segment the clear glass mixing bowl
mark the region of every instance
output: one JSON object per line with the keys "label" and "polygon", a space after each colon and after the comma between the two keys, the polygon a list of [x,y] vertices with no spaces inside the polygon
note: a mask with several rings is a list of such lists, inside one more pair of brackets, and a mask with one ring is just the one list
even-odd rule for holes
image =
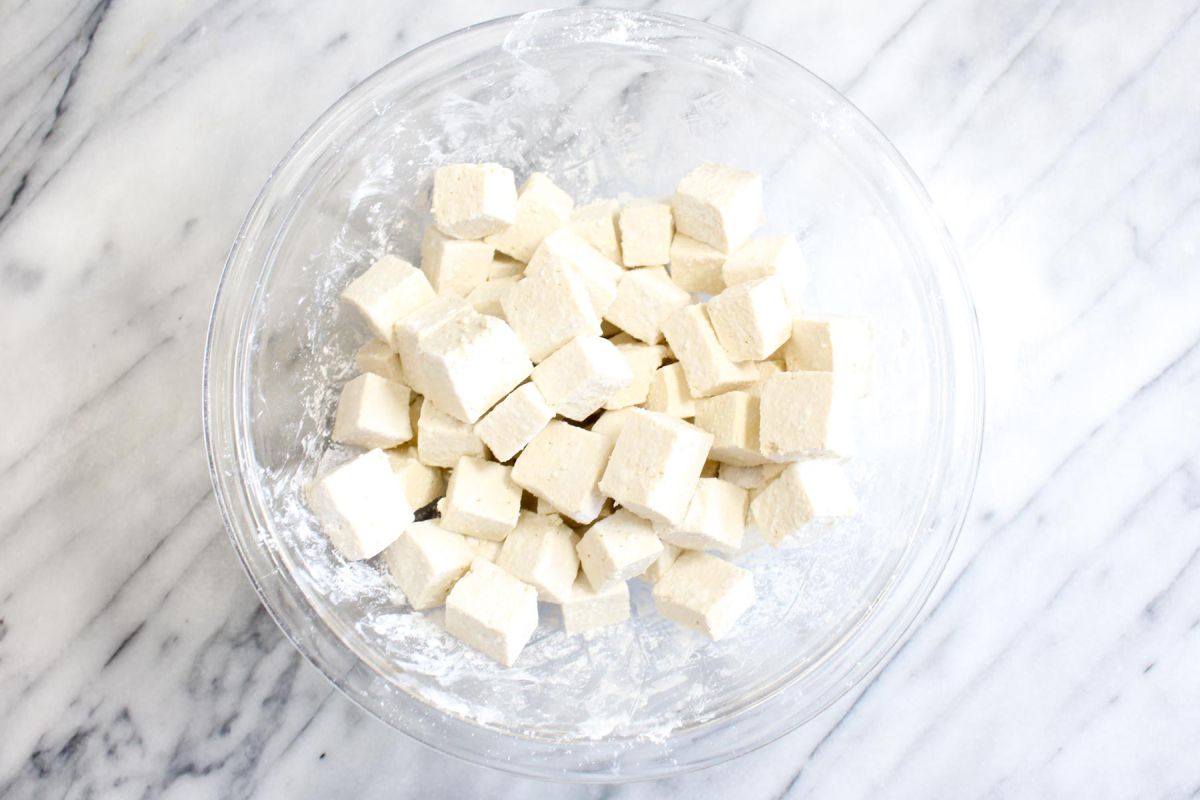
{"label": "clear glass mixing bowl", "polygon": [[[308,131],[275,171],[250,212],[229,256],[213,311],[205,364],[204,422],[213,480],[232,540],[266,607],[302,653],[349,697],[392,726],[439,750],[479,763],[541,778],[607,781],[661,776],[710,765],[760,746],[810,719],[868,674],[900,641],[944,567],[966,509],[976,472],[982,425],[982,375],[976,323],[952,246],[917,179],[878,130],[833,89],[784,56],[722,29],[667,15],[578,9],[537,13],[473,26],[426,45],[388,65],[339,101]],[[768,229],[796,232],[812,265],[810,309],[869,316],[877,333],[874,392],[858,409],[859,454],[849,466],[863,512],[811,545],[758,549],[737,559],[754,572],[759,601],[726,640],[711,644],[655,615],[647,588],[634,581],[633,622],[583,637],[566,637],[552,605],[516,666],[506,670],[453,641],[439,628],[439,613],[413,613],[374,562],[346,563],[333,552],[304,509],[300,491],[323,459],[337,391],[367,333],[337,299],[339,290],[378,255],[391,251],[415,261],[434,167],[458,161],[497,161],[523,174],[543,169],[578,198],[667,195],[681,175],[703,160],[733,164],[765,175]]]}

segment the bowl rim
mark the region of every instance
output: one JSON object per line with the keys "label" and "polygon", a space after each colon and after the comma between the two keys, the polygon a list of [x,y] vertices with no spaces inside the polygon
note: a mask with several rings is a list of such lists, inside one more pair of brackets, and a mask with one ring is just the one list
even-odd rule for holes
{"label": "bowl rim", "polygon": [[[662,778],[703,769],[759,749],[812,720],[885,665],[908,638],[943,573],[964,524],[970,506],[981,459],[985,413],[985,377],[981,340],[975,307],[958,252],[926,189],[895,146],[857,106],[823,79],[780,51],[725,28],[678,14],[603,8],[559,8],[504,16],[465,26],[426,42],[381,66],[338,98],[310,125],[274,166],[246,214],[231,245],[214,294],[203,356],[201,409],[204,441],[214,494],[229,537],[261,603],[296,650],[342,693],[366,712],[396,730],[430,748],[471,763],[537,779],[613,783]],[[339,113],[399,67],[470,32],[494,28],[511,28],[530,18],[581,17],[600,19],[624,18],[669,23],[730,40],[788,64],[803,73],[855,117],[920,206],[948,268],[938,275],[958,295],[961,333],[967,340],[959,343],[965,372],[954,373],[974,402],[953,409],[970,417],[962,431],[967,437],[960,467],[961,489],[952,507],[953,517],[941,546],[897,615],[898,624],[890,626],[869,658],[854,663],[834,691],[827,691],[807,714],[757,740],[727,749],[717,757],[694,763],[680,763],[643,775],[578,773],[552,774],[512,761],[440,746],[417,731],[396,726],[342,684],[345,674],[329,668],[280,614],[252,564],[243,540],[237,534],[239,521],[230,488],[223,482],[227,453],[219,450],[218,437],[228,432],[215,428],[214,352],[222,331],[219,320],[229,283],[255,222],[259,220],[283,171]],[[844,632],[822,658],[839,653],[847,639],[889,594],[903,570],[899,568],[857,623]],[[737,717],[769,701],[799,680],[799,673],[731,716]],[[521,741],[510,733],[459,718],[478,731]],[[239,335],[233,355],[236,363],[244,340]],[[898,563],[902,566],[912,545],[910,540]],[[432,714],[450,713],[429,705]],[[237,480],[238,488],[246,494],[245,481]],[[361,665],[363,659],[349,653]]]}

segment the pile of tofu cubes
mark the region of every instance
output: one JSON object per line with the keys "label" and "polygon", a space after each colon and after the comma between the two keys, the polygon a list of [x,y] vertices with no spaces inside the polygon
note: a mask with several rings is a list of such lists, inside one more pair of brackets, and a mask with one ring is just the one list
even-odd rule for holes
{"label": "pile of tofu cubes", "polygon": [[[800,306],[808,268],[792,236],[751,237],[763,220],[761,177],[732,167],[704,163],[682,178],[669,202],[598,202],[581,208],[545,174],[533,173],[517,191],[513,171],[496,164],[453,164],[435,170],[432,193],[433,223],[420,241],[420,269],[391,254],[377,261],[342,293],[377,337],[357,352],[358,375],[341,389],[332,439],[366,451],[308,486],[308,502],[337,550],[348,560],[379,556],[414,610],[445,605],[445,627],[452,635],[503,664],[512,665],[538,625],[538,601],[558,604],[568,635],[629,620],[629,579],[652,582],[655,607],[666,618],[717,640],[756,600],[752,574],[726,559],[742,551],[747,525],[773,545],[791,535],[814,536],[812,524],[855,514],[857,502],[840,463],[851,454],[853,404],[869,386],[870,331],[862,319],[805,316]],[[436,503],[437,516],[414,523],[415,512]]]}

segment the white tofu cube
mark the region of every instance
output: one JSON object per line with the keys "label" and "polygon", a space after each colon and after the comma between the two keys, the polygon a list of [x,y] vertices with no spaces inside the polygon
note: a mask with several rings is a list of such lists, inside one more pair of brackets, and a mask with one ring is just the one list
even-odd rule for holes
{"label": "white tofu cube", "polygon": [[603,591],[640,574],[661,555],[662,545],[652,523],[623,508],[616,510],[612,515],[593,523],[576,546],[582,568],[593,588],[598,591]]}
{"label": "white tofu cube", "polygon": [[713,441],[712,435],[686,422],[662,413],[633,409],[623,426],[599,485],[600,491],[622,506],[652,521],[675,525],[681,521],[695,488]]}
{"label": "white tofu cube", "polygon": [[361,560],[377,555],[400,536],[413,519],[413,509],[409,504],[383,450],[370,450],[313,482],[306,490],[309,505],[336,549],[348,560]]}
{"label": "white tofu cube", "polygon": [[657,582],[675,562],[683,550],[676,546],[667,542],[662,542],[662,551],[657,559],[647,567],[639,577],[646,582],[653,584]]}
{"label": "white tofu cube", "polygon": [[685,291],[714,295],[722,291],[725,287],[722,271],[726,256],[723,252],[677,231],[673,239],[670,252],[670,274],[675,283]]}
{"label": "white tofu cube", "polygon": [[579,575],[576,580],[570,596],[561,606],[564,628],[567,634],[573,635],[624,622],[630,618],[630,598],[628,584],[622,581],[615,584],[603,591],[596,591],[585,576]]}
{"label": "white tofu cube", "polygon": [[518,578],[536,588],[540,600],[556,603],[561,603],[568,599],[579,570],[579,562],[575,547],[579,537],[556,515],[542,515],[526,511],[521,513],[519,522],[505,540],[496,564]]}
{"label": "white tofu cube", "polygon": [[478,313],[483,314],[501,319],[505,319],[501,300],[505,295],[518,281],[518,277],[497,277],[490,279],[479,285],[467,295],[466,300]]}
{"label": "white tofu cube", "polygon": [[714,443],[709,457],[715,461],[742,466],[750,466],[762,464],[768,461],[759,451],[760,425],[760,414],[759,399],[744,391],[733,391],[696,401],[695,425],[713,434]]}
{"label": "white tofu cube", "polygon": [[736,552],[742,544],[748,499],[747,490],[718,478],[701,478],[681,523],[675,527],[655,526],[661,540],[690,550],[717,549],[727,552]]}
{"label": "white tofu cube", "polygon": [[537,386],[532,383],[526,383],[516,389],[484,416],[476,425],[475,430],[498,461],[507,461],[523,449],[554,418],[554,412],[546,402]]}
{"label": "white tofu cube", "polygon": [[640,341],[626,332],[622,331],[606,321],[603,323],[609,326],[612,330],[605,333],[605,337],[615,345],[619,346],[625,344],[643,344]]}
{"label": "white tofu cube", "polygon": [[557,229],[569,224],[574,203],[571,197],[557,186],[544,173],[532,173],[522,186],[517,196],[515,217],[511,225],[488,236],[485,241],[497,250],[522,262],[528,262],[543,239]]}
{"label": "white tofu cube", "polygon": [[518,199],[512,171],[495,163],[477,164],[452,164],[438,168],[433,175],[432,208],[436,226],[443,234],[460,239],[479,239],[507,228],[516,219]]}
{"label": "white tofu cube", "polygon": [[871,386],[871,373],[873,361],[873,336],[870,324],[866,320],[852,317],[821,317],[794,319],[791,336],[783,349],[788,371],[816,371],[836,373],[847,385],[848,390],[860,396],[869,394]]}
{"label": "white tofu cube", "polygon": [[487,449],[472,425],[461,421],[439,410],[432,402],[422,402],[418,418],[417,452],[419,460],[426,465],[437,467],[454,467],[462,456],[487,457]]}
{"label": "white tofu cube", "polygon": [[766,457],[778,461],[787,461],[813,457],[847,457],[853,454],[854,442],[852,401],[834,373],[816,372],[786,372],[769,377],[763,386],[760,404],[760,450]]}
{"label": "white tofu cube", "polygon": [[512,666],[538,625],[537,590],[489,561],[476,558],[467,574],[454,585],[446,599],[445,625],[448,632],[466,644],[505,666]]}
{"label": "white tofu cube", "polygon": [[673,362],[657,369],[651,381],[645,404],[645,409],[664,413],[683,419],[695,417],[696,409],[696,400],[691,394],[681,363]]}
{"label": "white tofu cube", "polygon": [[553,265],[543,268],[535,274],[527,274],[500,299],[505,318],[520,338],[536,364],[577,336],[596,336],[601,333],[600,322],[584,283],[574,271],[560,265]]}
{"label": "white tofu cube", "polygon": [[803,292],[808,282],[808,267],[798,244],[793,236],[771,236],[748,241],[730,254],[722,269],[723,279],[728,287],[769,276],[775,276],[779,278],[787,304],[792,315],[797,316],[802,313]]}
{"label": "white tofu cube", "polygon": [[755,366],[758,372],[758,380],[742,390],[757,398],[761,396],[761,390],[762,386],[771,375],[778,374],[787,371],[787,367],[783,361],[773,359],[756,362]]}
{"label": "white tofu cube", "polygon": [[591,431],[604,436],[610,442],[610,451],[615,444],[620,431],[631,412],[631,408],[625,408],[605,411],[591,426]]}
{"label": "white tofu cube", "polygon": [[572,340],[537,365],[532,371],[531,378],[549,405],[557,414],[572,420],[581,421],[603,406],[609,399],[633,381],[632,372],[618,349],[607,340],[596,336],[582,336]]}
{"label": "white tofu cube", "polygon": [[702,305],[689,305],[673,313],[662,326],[668,344],[681,364],[691,394],[695,397],[705,397],[748,386],[756,380],[758,374],[753,362],[735,362],[731,360],[720,343],[709,321],[707,311]]}
{"label": "white tofu cube", "polygon": [[375,339],[364,344],[356,353],[355,360],[356,366],[360,372],[376,374],[390,381],[407,385],[399,356],[394,353],[388,343],[382,340]]}
{"label": "white tofu cube", "polygon": [[441,469],[421,463],[412,446],[387,451],[389,462],[394,472],[401,482],[406,499],[413,509],[422,509],[444,495],[446,486],[445,476]]}
{"label": "white tofu cube", "polygon": [[747,239],[759,225],[763,210],[761,178],[753,173],[726,166],[709,163],[698,166],[681,179],[672,198],[672,209],[677,231],[728,254]]}
{"label": "white tofu cube", "polygon": [[664,268],[656,267],[625,272],[618,285],[616,297],[605,314],[605,319],[645,343],[655,344],[662,340],[664,323],[671,315],[691,302],[690,295],[674,284]]}
{"label": "white tofu cube", "polygon": [[418,364],[425,386],[425,399],[460,420],[473,423],[529,376],[533,367],[522,343],[509,325],[502,320],[472,311],[422,338],[417,351]]}
{"label": "white tofu cube", "polygon": [[354,280],[341,294],[341,298],[357,310],[378,338],[390,341],[395,322],[434,299],[436,294],[424,274],[406,261],[392,255],[385,255],[365,272]]}
{"label": "white tofu cube", "polygon": [[[791,463],[764,489],[755,496],[750,505],[751,516],[767,542],[776,545],[787,537],[795,534],[811,522],[824,522],[852,516],[857,512],[857,501],[844,471],[839,463],[824,459]],[[817,538],[819,531],[815,529],[804,538],[806,542]]]}
{"label": "white tofu cube", "polygon": [[525,448],[514,462],[512,479],[527,491],[549,503],[562,514],[581,524],[591,523],[600,514],[605,499],[598,487],[613,448],[613,443],[603,435],[556,420],[550,422]]}
{"label": "white tofu cube", "polygon": [[782,285],[777,277],[771,276],[731,286],[707,302],[709,318],[719,341],[732,361],[759,361],[767,358],[786,343],[792,334],[792,316],[785,298]]}
{"label": "white tofu cube", "polygon": [[571,229],[609,260],[618,264],[622,263],[617,225],[619,206],[617,202],[609,200],[596,202],[576,209],[571,220]]}
{"label": "white tofu cube", "polygon": [[503,254],[494,253],[488,272],[488,280],[496,280],[500,278],[515,277],[519,277],[523,274],[525,267],[524,263]]}
{"label": "white tofu cube", "polygon": [[420,248],[422,270],[437,293],[465,297],[476,287],[486,281],[494,253],[493,248],[484,242],[447,237],[435,228],[430,226],[424,233]]}
{"label": "white tofu cube", "polygon": [[538,247],[525,270],[527,275],[552,267],[563,268],[573,272],[585,286],[597,316],[603,316],[616,297],[618,284],[625,273],[624,269],[601,254],[570,228],[562,228],[547,236]]}
{"label": "white tofu cube", "polygon": [[646,402],[655,372],[661,364],[667,353],[666,347],[657,345],[636,344],[617,344],[617,350],[629,368],[632,378],[630,383],[611,397],[604,405],[605,409],[613,410],[641,404]]}
{"label": "white tofu cube", "polygon": [[747,490],[757,490],[764,487],[787,467],[787,464],[780,464],[774,463],[752,466],[738,466],[722,462],[717,473],[719,478]]}
{"label": "white tofu cube", "polygon": [[423,610],[442,605],[453,584],[467,572],[473,560],[473,554],[462,535],[446,530],[432,519],[410,525],[402,536],[384,551],[383,559],[393,580],[402,591],[414,610]]}
{"label": "white tofu cube", "polygon": [[474,558],[486,560],[494,563],[497,559],[502,548],[502,542],[478,538],[471,536],[463,536],[466,544],[473,554]]}
{"label": "white tofu cube", "polygon": [[659,266],[667,264],[670,258],[670,248],[674,231],[670,204],[640,201],[620,209],[618,222],[623,263],[626,267]]}
{"label": "white tofu cube", "polygon": [[334,441],[366,449],[394,447],[411,439],[412,435],[409,414],[410,390],[405,386],[372,373],[363,373],[346,383],[341,392],[332,433]]}
{"label": "white tofu cube", "polygon": [[392,348],[399,356],[409,384],[417,393],[424,394],[428,391],[427,377],[422,370],[423,365],[419,353],[421,343],[444,326],[449,325],[473,313],[473,309],[463,299],[452,296],[438,296],[417,310],[399,319],[394,326],[390,340]]}
{"label": "white tofu cube", "polygon": [[672,566],[654,586],[653,595],[656,607],[660,614],[682,626],[699,632],[714,640],[722,639],[732,628],[737,619],[755,602],[756,596],[751,573],[717,557],[694,551],[682,553]]}
{"label": "white tofu cube", "polygon": [[511,468],[472,456],[463,456],[457,463],[450,476],[440,524],[446,529],[480,538],[501,541],[511,532],[517,523],[520,510],[522,491],[511,479]]}

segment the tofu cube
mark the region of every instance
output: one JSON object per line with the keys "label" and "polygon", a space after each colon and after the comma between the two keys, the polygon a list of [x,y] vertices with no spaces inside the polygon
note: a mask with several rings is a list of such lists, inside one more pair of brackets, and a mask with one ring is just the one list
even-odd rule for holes
{"label": "tofu cube", "polygon": [[682,520],[713,442],[711,434],[669,415],[634,408],[623,426],[599,485],[600,491],[622,506],[652,521],[675,525]]}
{"label": "tofu cube", "polygon": [[604,436],[610,442],[610,450],[614,446],[621,429],[631,413],[633,409],[627,408],[606,411],[591,425],[591,431]]}
{"label": "tofu cube", "polygon": [[393,382],[407,385],[399,356],[392,351],[390,345],[385,341],[376,339],[366,343],[356,352],[355,361],[357,369],[363,373],[373,373]]}
{"label": "tofu cube", "polygon": [[753,397],[760,398],[762,386],[771,375],[777,374],[788,371],[784,361],[772,359],[756,362],[755,366],[758,372],[758,380],[743,389]]}
{"label": "tofu cube", "polygon": [[658,345],[637,344],[618,344],[616,348],[631,372],[631,382],[611,397],[604,405],[605,409],[613,410],[641,404],[646,402],[655,372],[661,364],[667,353],[666,347]]}
{"label": "tofu cube", "polygon": [[615,201],[607,200],[593,203],[576,209],[571,220],[571,229],[606,258],[617,264],[622,263],[617,225],[619,206]]}
{"label": "tofu cube", "polygon": [[699,552],[689,551],[682,554],[654,586],[653,595],[656,607],[660,614],[682,626],[699,632],[714,640],[719,640],[729,632],[738,618],[755,602],[756,596],[751,573],[720,558]]}
{"label": "tofu cube", "polygon": [[742,544],[748,499],[747,490],[718,478],[701,478],[682,521],[679,525],[671,527],[663,526],[655,527],[660,539],[682,548],[692,550],[717,549],[727,552],[736,552]]}
{"label": "tofu cube", "polygon": [[601,333],[600,322],[584,283],[574,271],[561,265],[551,265],[524,277],[500,299],[505,318],[521,339],[534,363],[539,362],[577,336],[597,336]]}
{"label": "tofu cube", "polygon": [[390,341],[395,322],[434,299],[436,294],[424,274],[409,263],[393,255],[385,255],[373,264],[368,270],[351,282],[341,294],[342,299],[357,310],[378,338]]}
{"label": "tofu cube", "polygon": [[511,468],[471,456],[463,456],[457,463],[450,476],[440,524],[446,529],[484,539],[503,541],[517,524],[520,508],[522,491],[511,479]]}
{"label": "tofu cube", "polygon": [[758,374],[753,362],[733,362],[721,345],[709,320],[707,310],[701,305],[689,305],[678,310],[665,321],[663,329],[667,342],[681,364],[691,394],[695,397],[705,397],[748,386],[756,380]]}
{"label": "tofu cube", "polygon": [[783,349],[788,371],[809,371],[832,372],[845,381],[848,390],[859,396],[869,394],[871,387],[873,336],[870,324],[864,319],[848,317],[825,317],[821,318],[801,318],[793,321],[791,337]]}
{"label": "tofu cube", "polygon": [[598,486],[613,448],[613,443],[603,435],[556,420],[550,422],[524,449],[514,462],[512,479],[527,491],[549,503],[561,513],[578,523],[585,524],[592,522],[601,512],[605,499]]}
{"label": "tofu cube", "polygon": [[418,367],[425,385],[425,399],[462,421],[473,423],[529,376],[533,367],[522,343],[510,326],[502,320],[472,311],[422,338],[417,350]]}
{"label": "tofu cube", "polygon": [[709,457],[715,461],[742,466],[750,466],[762,464],[768,461],[759,451],[760,425],[760,414],[759,399],[744,391],[733,391],[696,401],[695,425],[713,434],[714,443]]}
{"label": "tofu cube", "polygon": [[754,466],[739,466],[726,463],[722,463],[718,471],[718,476],[721,480],[726,481],[746,490],[757,490],[764,487],[787,467],[787,464],[772,463]]}
{"label": "tofu cube", "polygon": [[682,233],[676,232],[670,250],[670,274],[675,283],[685,291],[713,295],[722,291],[725,287],[722,270],[726,257],[725,253]]}
{"label": "tofu cube", "polygon": [[516,389],[484,416],[476,425],[476,431],[498,461],[508,461],[525,447],[554,418],[554,412],[546,402],[536,384],[526,383]]}
{"label": "tofu cube", "polygon": [[615,584],[603,591],[596,591],[585,576],[579,575],[574,583],[570,596],[561,606],[564,628],[567,634],[573,635],[624,622],[630,619],[630,597],[628,584],[622,581]]}
{"label": "tofu cube", "polygon": [[401,482],[404,494],[411,508],[415,510],[424,508],[444,495],[446,486],[445,476],[441,469],[421,463],[412,446],[386,451],[392,469]]}
{"label": "tofu cube", "polygon": [[655,344],[662,340],[664,323],[671,315],[691,302],[690,295],[674,284],[663,267],[626,271],[618,285],[616,297],[605,314],[605,319],[640,340],[648,344]]}
{"label": "tofu cube", "polygon": [[623,262],[626,267],[659,266],[667,264],[670,259],[670,248],[674,231],[670,204],[643,201],[629,205],[619,211],[620,244]]}
{"label": "tofu cube", "polygon": [[575,548],[579,537],[556,515],[544,515],[523,511],[517,525],[504,541],[496,564],[521,580],[535,587],[540,600],[561,604],[568,599],[579,570],[579,560]]}
{"label": "tofu cube", "polygon": [[505,319],[501,300],[505,295],[518,281],[518,277],[497,277],[489,279],[476,287],[466,297],[467,302],[479,313],[501,319]]}
{"label": "tofu cube", "polygon": [[446,599],[445,625],[448,632],[464,643],[505,666],[512,666],[538,625],[537,590],[521,581],[489,561],[476,559],[467,573],[454,585]]}
{"label": "tofu cube", "polygon": [[471,536],[464,536],[465,543],[472,552],[475,559],[482,559],[494,563],[497,559],[502,548],[502,542],[478,538]]}
{"label": "tofu cube", "polygon": [[625,272],[622,267],[605,257],[583,239],[570,228],[562,228],[547,236],[538,247],[525,270],[525,274],[533,274],[543,269],[554,267],[564,268],[574,273],[585,286],[597,317],[605,313],[616,297],[618,284]]}
{"label": "tofu cube", "polygon": [[651,523],[622,507],[611,515],[592,524],[576,546],[581,566],[595,591],[603,591],[640,574],[661,555],[662,545]]}
{"label": "tofu cube", "polygon": [[524,263],[503,254],[494,253],[488,272],[488,280],[495,280],[500,278],[515,277],[519,277],[523,274],[525,267]]}
{"label": "tofu cube", "polygon": [[572,198],[557,186],[544,173],[532,173],[522,186],[517,196],[515,215],[512,224],[486,237],[485,241],[499,251],[519,261],[528,263],[538,246],[547,235],[560,228],[569,224],[574,204]]}
{"label": "tofu cube", "polygon": [[405,386],[372,373],[363,373],[346,383],[340,394],[332,435],[334,441],[366,449],[394,447],[411,439],[412,433],[409,415],[410,390]]}
{"label": "tofu cube", "polygon": [[449,325],[473,313],[472,309],[463,299],[453,296],[439,296],[415,311],[399,319],[394,326],[390,340],[393,350],[399,355],[409,385],[420,394],[426,394],[428,390],[428,379],[423,371],[419,348],[422,342],[444,326]]}
{"label": "tofu cube", "polygon": [[773,275],[729,287],[708,301],[707,308],[710,320],[719,341],[732,361],[758,361],[766,359],[787,342],[792,333],[792,317],[779,279]]}
{"label": "tofu cube", "polygon": [[770,377],[763,386],[760,404],[760,450],[766,457],[778,461],[787,461],[815,457],[847,457],[853,454],[854,442],[852,401],[834,373],[816,372],[785,372]]}
{"label": "tofu cube", "polygon": [[753,173],[726,166],[708,163],[696,167],[681,179],[672,198],[672,207],[676,230],[725,253],[731,252],[747,239],[759,225],[763,210],[761,178]]}
{"label": "tofu cube", "polygon": [[531,378],[549,405],[557,414],[572,420],[581,421],[600,408],[618,392],[628,386],[633,380],[632,372],[618,349],[607,340],[597,336],[582,336],[572,340],[537,365],[532,371]]}
{"label": "tofu cube", "polygon": [[334,470],[311,484],[306,492],[309,505],[335,548],[348,560],[359,560],[374,557],[399,537],[413,520],[413,509],[409,504],[383,450],[371,450]]}
{"label": "tofu cube", "polygon": [[446,236],[431,226],[424,233],[420,248],[422,270],[437,293],[464,297],[487,279],[494,252],[491,246],[479,241],[457,239]]}
{"label": "tofu cube", "polygon": [[737,248],[725,262],[722,271],[724,281],[729,287],[768,276],[779,277],[787,304],[792,315],[797,316],[802,313],[803,292],[808,280],[808,267],[798,244],[793,236],[772,236],[752,240]]}
{"label": "tofu cube", "polygon": [[676,546],[664,541],[662,545],[662,551],[657,559],[648,566],[639,577],[646,582],[653,584],[657,582],[675,562],[683,550]]}
{"label": "tofu cube", "polygon": [[466,573],[472,562],[473,554],[462,535],[446,530],[433,519],[410,525],[403,535],[383,552],[383,559],[395,583],[402,590],[413,610],[423,610],[442,605],[453,584]]}
{"label": "tofu cube", "polygon": [[[839,463],[824,458],[790,464],[764,489],[750,503],[751,516],[767,542],[776,545],[789,536],[794,535],[811,522],[824,522],[852,516],[857,512],[857,501],[846,474]],[[814,530],[803,541],[812,541],[820,533]]]}
{"label": "tofu cube", "polygon": [[472,425],[461,421],[439,410],[433,403],[423,402],[420,408],[418,422],[417,453],[420,461],[429,466],[449,468],[455,466],[462,456],[487,457],[487,449]]}
{"label": "tofu cube", "polygon": [[447,236],[459,239],[479,239],[507,228],[516,218],[518,202],[514,176],[511,170],[494,163],[477,164],[452,164],[438,168],[433,175],[432,209],[437,229]]}
{"label": "tofu cube", "polygon": [[693,418],[696,412],[696,401],[691,394],[681,363],[673,362],[657,369],[651,381],[645,404],[647,410],[662,412],[682,419]]}

